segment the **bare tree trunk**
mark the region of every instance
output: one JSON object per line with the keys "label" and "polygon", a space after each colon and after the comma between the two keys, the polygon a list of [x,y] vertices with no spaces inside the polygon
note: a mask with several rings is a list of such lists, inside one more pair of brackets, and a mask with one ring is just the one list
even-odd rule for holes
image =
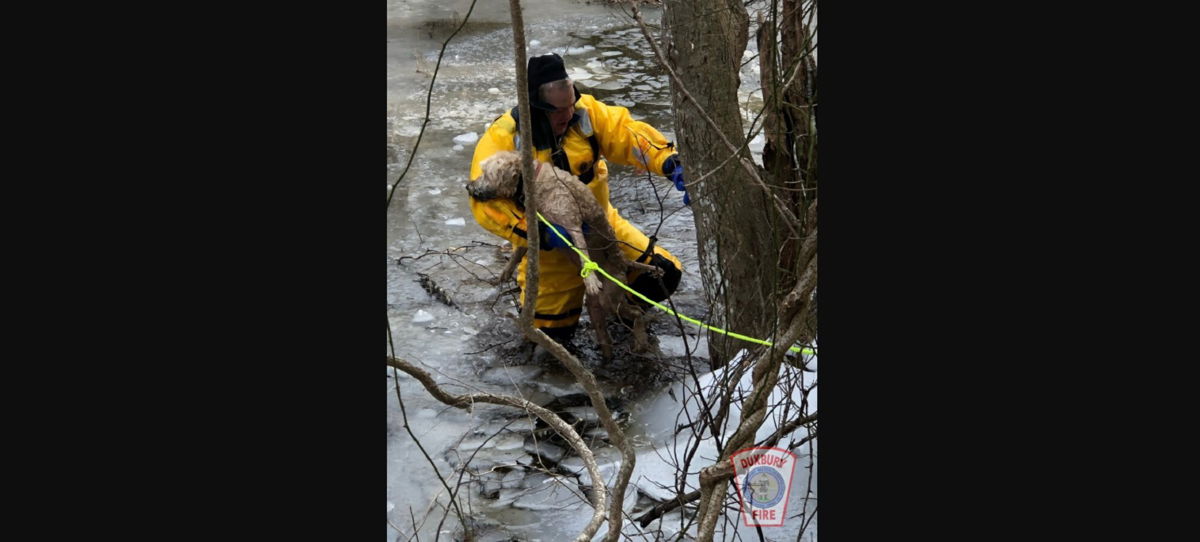
{"label": "bare tree trunk", "polygon": [[[802,258],[801,236],[817,229],[815,212],[807,212],[816,198],[816,137],[814,108],[816,96],[815,80],[816,66],[809,53],[813,46],[805,16],[814,13],[804,7],[813,3],[799,0],[780,0],[781,9],[759,19],[760,26],[756,36],[764,100],[763,123],[766,142],[763,154],[765,182],[787,203],[801,223],[795,234],[780,238],[778,266],[781,273],[779,289],[787,288],[797,280],[799,271],[807,262],[807,256]],[[785,314],[784,323],[796,314]],[[813,315],[811,328],[815,333],[815,317]]]}
{"label": "bare tree trunk", "polygon": [[[683,84],[698,103],[690,103],[673,81],[672,94],[680,153],[692,179],[713,172],[712,176],[689,188],[696,226],[702,278],[713,324],[731,331],[758,337],[771,335],[774,311],[762,309],[771,305],[778,272],[774,256],[778,248],[775,231],[780,227],[770,196],[752,187],[755,179],[738,162],[749,159],[738,100],[739,68],[748,37],[748,16],[742,2],[735,0],[666,1],[662,21],[667,34],[668,57]],[[726,362],[745,343],[710,332],[710,354],[714,364]],[[697,111],[698,106],[708,112],[726,138],[740,149],[738,159],[728,160],[731,152]]]}

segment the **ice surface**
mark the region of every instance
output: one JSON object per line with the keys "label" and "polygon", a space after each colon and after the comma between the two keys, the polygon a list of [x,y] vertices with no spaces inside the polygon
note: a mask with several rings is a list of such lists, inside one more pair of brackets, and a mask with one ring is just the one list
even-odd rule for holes
{"label": "ice surface", "polygon": [[564,449],[558,446],[542,440],[535,441],[531,437],[525,441],[523,450],[531,454],[539,455],[552,462],[557,462],[562,459],[565,453]]}
{"label": "ice surface", "polygon": [[488,369],[479,376],[481,380],[488,383],[508,385],[518,383],[529,382],[536,378],[544,372],[544,368],[538,366],[526,365],[515,365],[511,366],[504,366]]}

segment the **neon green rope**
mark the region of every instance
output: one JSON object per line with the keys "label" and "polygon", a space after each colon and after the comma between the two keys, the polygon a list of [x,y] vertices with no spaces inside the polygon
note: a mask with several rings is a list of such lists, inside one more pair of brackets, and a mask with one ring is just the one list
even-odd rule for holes
{"label": "neon green rope", "polygon": [[[578,254],[584,263],[580,273],[581,277],[587,277],[594,270],[647,303],[652,305],[665,312],[702,328],[745,341],[768,346],[775,346],[772,342],[754,338],[732,332],[706,324],[700,321],[678,313],[671,309],[649,299],[639,292],[627,286],[624,282],[613,277],[596,263],[592,261],[580,250],[576,247],[554,227],[548,228],[556,234],[567,246]],[[815,351],[809,348],[803,348],[792,346],[788,350],[814,355]],[[538,211],[538,218],[549,227],[551,223]]]}

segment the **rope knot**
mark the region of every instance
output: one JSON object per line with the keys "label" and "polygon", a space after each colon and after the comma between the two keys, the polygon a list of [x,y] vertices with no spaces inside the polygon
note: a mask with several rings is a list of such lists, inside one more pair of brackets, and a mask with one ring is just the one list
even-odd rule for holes
{"label": "rope knot", "polygon": [[584,278],[588,277],[592,270],[598,270],[600,267],[596,262],[592,261],[587,261],[583,266],[579,275]]}

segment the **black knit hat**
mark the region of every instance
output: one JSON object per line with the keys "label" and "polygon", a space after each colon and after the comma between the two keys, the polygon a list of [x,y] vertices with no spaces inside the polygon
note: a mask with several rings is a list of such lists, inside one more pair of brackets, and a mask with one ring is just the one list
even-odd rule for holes
{"label": "black knit hat", "polygon": [[563,59],[557,54],[551,53],[546,55],[531,57],[528,62],[528,79],[530,92],[535,93],[541,85],[550,82],[569,78],[565,69]]}
{"label": "black knit hat", "polygon": [[[528,82],[528,89],[531,108],[547,111],[555,111],[555,107],[541,100],[538,94],[538,89],[543,84],[569,78],[565,69],[563,59],[557,54],[551,53],[546,55],[531,57],[528,62],[527,72]],[[580,99],[580,93],[575,88],[575,100]]]}

